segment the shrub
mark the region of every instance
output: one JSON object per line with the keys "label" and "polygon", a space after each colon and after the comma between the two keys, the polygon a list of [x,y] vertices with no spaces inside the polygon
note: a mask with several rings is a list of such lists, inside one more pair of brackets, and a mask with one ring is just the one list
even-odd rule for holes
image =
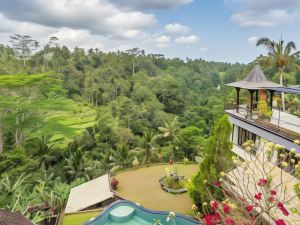
{"label": "shrub", "polygon": [[116,178],[112,178],[111,182],[111,186],[113,190],[116,190],[119,183],[119,182]]}

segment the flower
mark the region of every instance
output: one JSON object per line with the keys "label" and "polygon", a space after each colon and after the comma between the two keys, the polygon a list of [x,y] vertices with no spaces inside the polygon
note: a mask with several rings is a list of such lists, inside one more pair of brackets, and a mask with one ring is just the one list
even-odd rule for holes
{"label": "flower", "polygon": [[298,140],[294,140],[294,144],[300,145],[298,144],[300,144],[300,141]]}
{"label": "flower", "polygon": [[272,196],[269,197],[269,202],[273,203],[275,198]]}
{"label": "flower", "polygon": [[251,146],[248,146],[244,149],[249,152],[252,150]]}
{"label": "flower", "polygon": [[275,196],[277,194],[275,190],[270,190],[270,194],[273,196]]}
{"label": "flower", "polygon": [[279,144],[276,144],[275,147],[275,149],[280,150],[284,149],[285,147]]}
{"label": "flower", "polygon": [[277,219],[275,222],[276,225],[286,225],[286,224],[283,219]]}
{"label": "flower", "polygon": [[289,213],[285,207],[284,207],[283,203],[279,201],[277,204],[277,206],[282,212],[286,217],[287,215],[288,217]]}
{"label": "flower", "polygon": [[281,165],[283,168],[287,167],[288,165],[288,163],[286,162],[282,162]]}
{"label": "flower", "polygon": [[285,158],[285,154],[282,153],[278,156],[281,158]]}
{"label": "flower", "polygon": [[260,200],[261,200],[262,196],[262,193],[260,192],[254,195],[254,197],[255,199]]}
{"label": "flower", "polygon": [[216,214],[209,214],[205,216],[204,217],[205,225],[214,225],[220,221],[220,217],[218,213],[214,213]]}
{"label": "flower", "polygon": [[295,164],[293,163],[295,163],[295,159],[291,159],[291,161],[290,159],[291,163]]}
{"label": "flower", "polygon": [[267,184],[268,180],[266,179],[260,179],[258,183],[256,184],[259,186],[265,186]]}
{"label": "flower", "polygon": [[225,213],[229,213],[230,211],[230,206],[228,204],[224,204],[223,209],[223,210]]}
{"label": "flower", "polygon": [[215,181],[213,185],[217,187],[221,186],[221,182],[220,181],[216,181],[216,183]]}
{"label": "flower", "polygon": [[203,183],[206,184],[207,182],[207,180],[204,180]]}
{"label": "flower", "polygon": [[234,225],[235,223],[233,219],[229,217],[225,219],[225,224],[230,225]]}
{"label": "flower", "polygon": [[225,172],[221,171],[223,172],[220,172],[220,176],[223,177],[226,175]]}
{"label": "flower", "polygon": [[292,148],[291,150],[290,148],[290,152],[294,154],[296,153],[296,149],[294,148]]}
{"label": "flower", "polygon": [[192,206],[192,210],[197,210],[198,207],[194,204]]}
{"label": "flower", "polygon": [[167,221],[173,220],[175,217],[175,213],[173,212],[169,212],[167,219]]}
{"label": "flower", "polygon": [[253,209],[254,208],[253,205],[247,205],[245,208],[248,213],[250,213]]}
{"label": "flower", "polygon": [[295,156],[295,157],[300,158],[300,154],[298,152]]}
{"label": "flower", "polygon": [[218,209],[218,202],[216,201],[211,201],[211,203],[210,204],[213,209],[216,210]]}
{"label": "flower", "polygon": [[207,206],[207,202],[203,202],[203,205],[204,207]]}

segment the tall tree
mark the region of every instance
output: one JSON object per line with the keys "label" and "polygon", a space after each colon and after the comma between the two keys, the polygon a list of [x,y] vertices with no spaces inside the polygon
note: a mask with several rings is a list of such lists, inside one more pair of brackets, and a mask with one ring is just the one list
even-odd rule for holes
{"label": "tall tree", "polygon": [[35,47],[34,41],[30,36],[26,35],[15,34],[12,36],[10,36],[10,42],[12,43],[12,47],[19,58],[23,59],[23,64],[25,67],[26,63],[26,59],[31,56],[34,45]]}
{"label": "tall tree", "polygon": [[155,148],[154,143],[154,132],[150,131],[145,131],[147,132],[144,132],[142,140],[142,147],[139,147],[135,149],[137,153],[137,155],[142,161],[143,165],[146,165],[150,163],[155,159],[157,160],[160,156],[157,148]]}
{"label": "tall tree", "polygon": [[135,70],[135,58],[140,55],[144,55],[144,50],[140,50],[140,49],[136,47],[137,48],[133,48],[126,51],[126,52],[132,56],[132,73],[134,76]]}
{"label": "tall tree", "polygon": [[[226,171],[231,168],[231,152],[232,144],[230,140],[231,129],[231,125],[228,120],[228,116],[224,115],[223,117],[219,119],[214,128],[214,132],[212,136],[208,140],[207,145],[204,150],[205,154],[203,159],[200,164],[200,170],[193,178],[189,188],[189,193],[192,198],[197,206],[201,208],[204,201],[208,201],[209,197],[207,193],[205,182],[207,181],[213,183],[218,180],[220,172]],[[216,189],[212,188],[210,193],[215,193]],[[216,194],[221,194],[217,192]]]}
{"label": "tall tree", "polygon": [[[279,41],[274,41],[264,37],[257,40],[256,46],[262,46],[266,47],[268,51],[268,55],[267,56],[263,56],[263,60],[265,60],[268,62],[274,63],[281,74],[280,77],[280,83],[282,86],[283,82],[283,74],[284,70],[288,67],[292,67],[297,69],[299,70],[300,68],[298,64],[296,64],[296,59],[300,57],[300,51],[295,51],[297,50],[295,42],[291,41],[290,41],[285,44],[285,42],[281,37]],[[283,110],[285,110],[284,95],[283,91],[282,93],[282,104]]]}

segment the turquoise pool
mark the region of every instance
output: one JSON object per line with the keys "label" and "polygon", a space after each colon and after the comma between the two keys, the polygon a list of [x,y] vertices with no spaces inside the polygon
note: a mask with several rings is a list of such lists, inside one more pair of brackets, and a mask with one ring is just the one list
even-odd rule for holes
{"label": "turquoise pool", "polygon": [[[98,216],[88,221],[84,225],[154,225],[154,219],[159,219],[163,225],[174,225],[170,222],[166,221],[169,212],[161,211],[156,211],[147,209],[135,203],[125,200],[121,200],[123,201],[118,201],[113,203],[107,208]],[[197,221],[190,217],[178,214],[177,213],[174,219],[177,225],[199,225],[201,222]]]}

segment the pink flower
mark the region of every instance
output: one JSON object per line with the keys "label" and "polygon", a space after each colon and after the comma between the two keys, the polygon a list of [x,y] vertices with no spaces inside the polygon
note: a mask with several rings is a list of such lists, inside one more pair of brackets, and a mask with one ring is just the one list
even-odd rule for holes
{"label": "pink flower", "polygon": [[277,194],[275,190],[270,190],[271,195],[274,196]]}
{"label": "pink flower", "polygon": [[216,183],[215,181],[213,185],[217,187],[221,186],[221,182],[220,181],[216,181]]}
{"label": "pink flower", "polygon": [[224,204],[223,209],[223,210],[225,213],[229,213],[230,211],[230,206],[228,204]]}
{"label": "pink flower", "polygon": [[254,195],[254,197],[255,199],[260,200],[261,200],[262,196],[262,193],[260,192]]}
{"label": "pink flower", "polygon": [[266,179],[260,179],[258,183],[256,184],[260,186],[265,186],[267,184],[268,180]]}
{"label": "pink flower", "polygon": [[225,224],[230,225],[234,225],[235,223],[233,219],[229,217],[225,219]]}
{"label": "pink flower", "polygon": [[272,196],[269,197],[269,202],[273,203],[275,198]]}
{"label": "pink flower", "polygon": [[286,224],[283,219],[277,219],[275,222],[276,225],[286,225]]}
{"label": "pink flower", "polygon": [[218,208],[218,202],[216,201],[212,201],[211,203],[211,207],[216,211]]}
{"label": "pink flower", "polygon": [[277,204],[277,206],[282,212],[286,217],[287,215],[288,217],[289,213],[285,207],[284,207],[283,203],[279,201]]}
{"label": "pink flower", "polygon": [[214,225],[220,221],[220,217],[218,213],[214,214],[209,214],[203,217],[204,221],[205,221],[205,225]]}
{"label": "pink flower", "polygon": [[249,205],[245,207],[246,210],[249,214],[253,209],[254,208],[253,205]]}

